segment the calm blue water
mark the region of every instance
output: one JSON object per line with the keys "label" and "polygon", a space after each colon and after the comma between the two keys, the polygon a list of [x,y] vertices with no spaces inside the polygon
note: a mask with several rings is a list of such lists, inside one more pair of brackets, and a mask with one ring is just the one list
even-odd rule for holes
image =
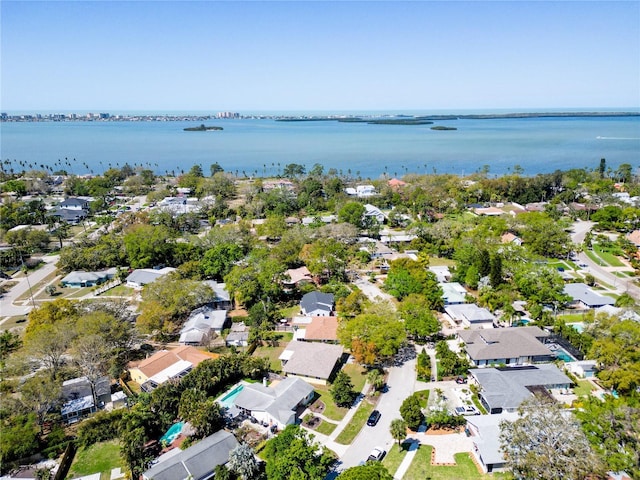
{"label": "calm blue water", "polygon": [[523,167],[525,175],[577,168],[597,168],[600,158],[606,158],[608,166],[614,169],[623,162],[638,167],[640,162],[640,117],[608,118],[549,118],[441,121],[433,124],[457,127],[457,131],[432,131],[429,126],[376,125],[330,122],[277,122],[273,120],[210,120],[206,125],[221,125],[225,130],[206,132],[183,132],[184,127],[196,125],[200,122],[122,122],[0,123],[0,159],[31,163],[37,169],[41,164],[54,166],[58,159],[77,159],[71,169],[73,174],[100,173],[110,165],[139,164],[160,173],[187,171],[193,164],[200,163],[207,174],[210,163],[217,162],[227,171],[250,175],[274,175],[288,163],[297,163],[312,167],[315,163],[357,176],[375,178],[384,173],[398,177],[408,172],[470,174],[489,164],[491,174],[506,174],[515,164]]}

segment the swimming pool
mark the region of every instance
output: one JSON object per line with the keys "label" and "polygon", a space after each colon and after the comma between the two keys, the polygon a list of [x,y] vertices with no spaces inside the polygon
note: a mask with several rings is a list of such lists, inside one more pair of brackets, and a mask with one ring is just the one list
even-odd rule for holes
{"label": "swimming pool", "polygon": [[233,407],[235,398],[240,394],[245,385],[239,384],[222,396],[218,401],[220,405],[226,408]]}
{"label": "swimming pool", "polygon": [[556,358],[565,362],[572,362],[577,360],[572,356],[563,348],[559,346],[554,351],[555,356]]}
{"label": "swimming pool", "polygon": [[583,322],[578,322],[574,323],[572,323],[566,324],[574,328],[578,333],[583,333],[585,326]]}
{"label": "swimming pool", "polygon": [[161,444],[171,444],[180,433],[185,422],[178,422],[171,426],[163,436],[159,440]]}

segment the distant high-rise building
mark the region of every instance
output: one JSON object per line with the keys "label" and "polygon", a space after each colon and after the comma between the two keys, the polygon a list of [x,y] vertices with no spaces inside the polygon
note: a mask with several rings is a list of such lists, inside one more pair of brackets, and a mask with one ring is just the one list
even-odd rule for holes
{"label": "distant high-rise building", "polygon": [[219,112],[216,114],[216,118],[226,118],[224,119],[233,118],[238,118],[240,117],[239,113],[235,112]]}

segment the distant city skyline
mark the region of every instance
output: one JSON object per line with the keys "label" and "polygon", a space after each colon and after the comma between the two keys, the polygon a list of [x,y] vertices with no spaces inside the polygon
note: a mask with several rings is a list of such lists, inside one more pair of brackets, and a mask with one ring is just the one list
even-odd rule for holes
{"label": "distant city skyline", "polygon": [[262,111],[447,110],[517,109],[523,111],[590,108],[633,109],[640,108],[640,1],[547,2],[543,1],[482,2],[446,2],[424,1],[394,2],[278,2],[148,1],[140,2],[70,1],[29,2],[4,0],[0,4],[1,47],[0,110],[4,112],[37,111],[110,111],[209,111],[258,112]]}

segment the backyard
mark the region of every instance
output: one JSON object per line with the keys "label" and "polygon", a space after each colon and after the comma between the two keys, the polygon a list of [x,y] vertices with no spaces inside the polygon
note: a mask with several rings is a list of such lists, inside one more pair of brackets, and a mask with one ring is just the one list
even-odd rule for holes
{"label": "backyard", "polygon": [[75,457],[67,478],[76,478],[97,473],[101,473],[101,480],[111,478],[111,470],[115,468],[121,467],[120,454],[120,447],[117,441],[109,441],[95,444],[85,449],[78,450]]}

